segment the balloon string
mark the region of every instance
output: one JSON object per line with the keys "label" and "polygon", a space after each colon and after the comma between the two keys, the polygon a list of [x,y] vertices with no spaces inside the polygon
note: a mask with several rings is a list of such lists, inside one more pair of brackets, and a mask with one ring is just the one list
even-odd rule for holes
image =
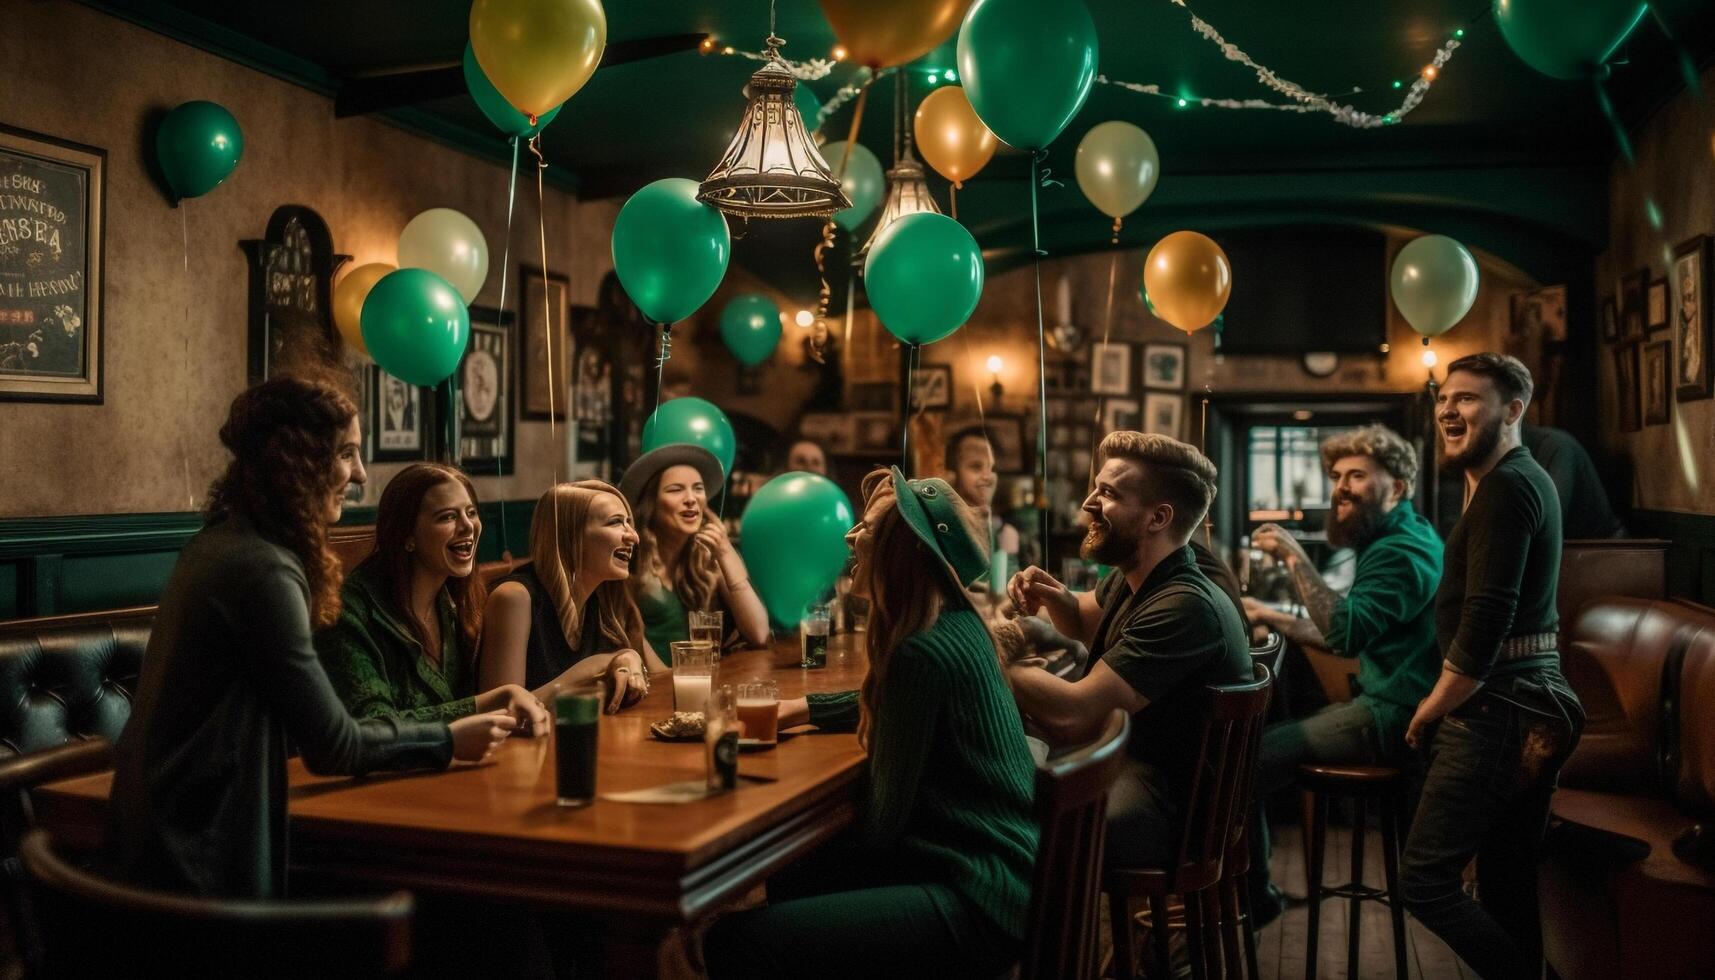
{"label": "balloon string", "polygon": [[[817,311],[817,320],[825,320],[831,300],[831,286],[827,277],[825,258],[827,252],[835,246],[835,223],[830,219],[823,226],[821,239],[812,251],[818,273],[820,286]],[[810,356],[819,363],[824,363],[820,352],[813,343],[809,346]],[[850,319],[848,314],[846,344],[849,352],[850,334]],[[851,286],[848,282],[848,298]]]}
{"label": "balloon string", "polygon": [[1041,162],[1047,155],[1045,150],[1034,150],[1031,154],[1032,177],[1030,187],[1032,250],[1038,336],[1039,379],[1038,389],[1039,411],[1039,432],[1038,436],[1039,476],[1037,507],[1042,553],[1042,567],[1051,569],[1049,529],[1049,507],[1047,483],[1048,434],[1046,400],[1045,333],[1040,266],[1044,253],[1041,247],[1039,220],[1038,191],[1046,179],[1042,173]]}
{"label": "balloon string", "polygon": [[662,323],[660,336],[658,356],[656,361],[657,375],[655,410],[659,410],[662,398],[662,392],[664,381],[664,365],[671,357],[671,323]]}
{"label": "balloon string", "polygon": [[901,465],[908,479],[914,474],[915,468],[912,464],[910,453],[910,431],[914,416],[915,384],[920,347],[918,344],[911,344],[908,349],[907,369],[907,383],[905,393],[905,408],[902,429],[902,456]]}
{"label": "balloon string", "polygon": [[[1115,245],[1119,244],[1123,218],[1115,217],[1112,227],[1112,231],[1111,244]],[[1111,286],[1110,288],[1110,302],[1111,300]]]}
{"label": "balloon string", "polygon": [[857,140],[860,126],[867,100],[868,91],[875,79],[873,75],[860,89],[855,103],[853,117],[848,130],[848,135],[839,169],[836,178],[843,181],[853,146]]}
{"label": "balloon string", "polygon": [[958,221],[957,204],[957,192],[959,185],[957,182],[949,186],[950,216],[954,221]]}
{"label": "balloon string", "polygon": [[[183,360],[186,379],[191,378],[191,364],[189,350],[190,331],[191,289],[188,260],[188,208],[181,206],[183,256],[184,297],[185,301],[183,322],[184,338]],[[185,426],[177,426],[187,501],[187,511],[196,512],[190,472],[189,455],[184,433]],[[191,385],[187,383],[183,385],[185,392],[185,419],[191,418],[190,399]]]}
{"label": "balloon string", "polygon": [[[540,150],[539,133],[529,139],[529,148],[537,160],[536,179],[538,199],[539,250],[545,327],[549,407],[550,439],[553,450],[552,475],[554,485],[559,484],[561,448],[558,439],[556,422],[555,357],[553,341],[556,325],[553,318],[547,279],[548,266],[546,248],[545,219],[545,194],[543,184],[543,171],[548,167]],[[556,523],[558,519],[558,509],[556,508]]]}
{"label": "balloon string", "polygon": [[[510,275],[510,248],[514,223],[514,216],[519,155],[519,141],[516,136],[510,139],[512,146],[512,160],[509,181],[506,230],[503,248],[503,260],[501,264],[501,280],[499,306],[500,320],[504,324],[506,313],[507,286]],[[500,505],[501,544],[503,556],[509,555],[505,501],[501,500]],[[502,476],[502,461],[496,458],[496,477]],[[522,322],[522,314],[518,319]]]}
{"label": "balloon string", "polygon": [[976,361],[971,349],[970,332],[971,326],[967,323],[962,325],[959,331],[963,339],[967,364],[972,365],[970,374],[979,420],[979,424],[987,437],[986,416],[982,396],[981,387],[975,367]]}
{"label": "balloon string", "polygon": [[1606,91],[1601,76],[1592,79],[1599,106],[1610,126],[1620,153],[1628,165],[1635,165],[1635,156],[1632,143]]}
{"label": "balloon string", "polygon": [[[1102,343],[1105,350],[1110,341],[1117,276],[1117,266],[1120,252],[1117,248],[1110,251],[1110,268],[1105,305],[1104,330]],[[1092,430],[1095,434],[1095,443],[1091,446],[1089,481],[1089,485],[1093,486],[1098,467],[1097,460],[1100,444],[1106,434],[1102,431],[1102,401],[1097,398]]]}

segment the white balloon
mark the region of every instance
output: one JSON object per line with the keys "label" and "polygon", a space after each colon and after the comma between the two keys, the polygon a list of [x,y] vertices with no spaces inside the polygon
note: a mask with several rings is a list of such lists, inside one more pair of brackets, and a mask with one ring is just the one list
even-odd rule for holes
{"label": "white balloon", "polygon": [[420,213],[408,223],[399,238],[397,256],[399,268],[420,268],[436,273],[453,285],[468,305],[481,291],[487,278],[489,259],[487,245],[480,229],[470,218],[451,208],[435,208]]}

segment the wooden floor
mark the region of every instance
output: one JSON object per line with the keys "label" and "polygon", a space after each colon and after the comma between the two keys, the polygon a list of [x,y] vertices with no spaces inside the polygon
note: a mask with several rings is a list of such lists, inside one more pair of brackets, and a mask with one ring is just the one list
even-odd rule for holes
{"label": "wooden floor", "polygon": [[[1299,902],[1258,935],[1259,980],[1306,980],[1307,907]],[[1407,967],[1412,980],[1478,980],[1443,943],[1407,915]],[[1387,909],[1378,903],[1364,902],[1360,922],[1360,959],[1354,980],[1395,977],[1391,920]],[[1323,901],[1316,980],[1347,980],[1348,903],[1342,899]],[[1288,894],[1302,897],[1307,893],[1302,837],[1296,825],[1278,830],[1271,862],[1274,882]],[[1350,876],[1351,834],[1348,827],[1334,825],[1328,829],[1325,885],[1343,884]],[[1365,882],[1374,887],[1383,887],[1381,841],[1372,824],[1365,842]],[[1104,954],[1110,940],[1105,906],[1100,920]]]}

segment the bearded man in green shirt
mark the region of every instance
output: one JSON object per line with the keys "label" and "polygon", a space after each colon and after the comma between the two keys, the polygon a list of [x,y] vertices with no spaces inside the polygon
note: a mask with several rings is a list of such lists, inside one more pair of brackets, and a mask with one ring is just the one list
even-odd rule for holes
{"label": "bearded man in green shirt", "polygon": [[[1295,537],[1274,524],[1265,524],[1252,535],[1252,544],[1286,564],[1308,616],[1294,617],[1246,598],[1246,610],[1252,621],[1266,624],[1296,642],[1317,645],[1358,661],[1355,698],[1331,705],[1308,717],[1273,724],[1264,731],[1258,774],[1259,799],[1290,785],[1300,764],[1372,764],[1392,761],[1404,750],[1403,735],[1419,702],[1435,684],[1440,665],[1435,636],[1434,600],[1442,571],[1442,543],[1431,524],[1415,510],[1410,500],[1418,472],[1418,457],[1412,446],[1390,429],[1377,425],[1337,434],[1323,442],[1320,453],[1333,490],[1327,533],[1331,546],[1354,549],[1358,554],[1352,588],[1343,596],[1328,586]],[[1269,879],[1267,828],[1260,803],[1252,837],[1252,903],[1259,925],[1278,915],[1283,902]]]}

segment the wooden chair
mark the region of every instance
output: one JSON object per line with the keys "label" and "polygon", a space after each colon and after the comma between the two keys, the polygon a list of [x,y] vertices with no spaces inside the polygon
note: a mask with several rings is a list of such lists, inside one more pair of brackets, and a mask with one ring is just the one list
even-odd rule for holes
{"label": "wooden chair", "polygon": [[1205,724],[1193,770],[1194,775],[1175,859],[1170,866],[1110,869],[1105,878],[1113,936],[1115,975],[1123,980],[1136,980],[1133,899],[1146,898],[1150,907],[1154,977],[1172,976],[1168,947],[1168,896],[1182,896],[1192,972],[1196,979],[1222,975],[1219,885],[1224,859],[1247,816],[1241,805],[1253,792],[1257,760],[1256,755],[1273,676],[1267,665],[1253,662],[1253,680],[1244,683],[1206,687],[1196,695],[1205,699]]}
{"label": "wooden chair", "polygon": [[1027,919],[1025,945],[1017,975],[1022,980],[1089,980],[1096,975],[1099,960],[1098,913],[1107,794],[1123,763],[1130,726],[1129,714],[1117,709],[1111,713],[1100,736],[1089,745],[1045,764],[1036,775],[1036,806],[1042,829],[1032,888],[1032,900]]}
{"label": "wooden chair", "polygon": [[298,902],[216,900],[159,893],[112,882],[72,866],[55,854],[44,831],[34,830],[25,837],[19,853],[42,934],[46,977],[141,976],[274,977],[367,977],[397,975],[407,965],[414,900],[401,891],[378,899]]}
{"label": "wooden chair", "polygon": [[[1261,977],[1248,881],[1251,865],[1250,833],[1255,802],[1255,776],[1254,771],[1247,781],[1247,787],[1234,820],[1232,840],[1224,860],[1220,890],[1222,947],[1229,974],[1235,974],[1242,955],[1246,975],[1253,980]],[[1272,630],[1263,643],[1250,648],[1253,663],[1267,668],[1271,676],[1278,676],[1286,645],[1285,636]],[[1255,728],[1255,743],[1250,748],[1253,771],[1260,756],[1260,744],[1263,725]]]}

